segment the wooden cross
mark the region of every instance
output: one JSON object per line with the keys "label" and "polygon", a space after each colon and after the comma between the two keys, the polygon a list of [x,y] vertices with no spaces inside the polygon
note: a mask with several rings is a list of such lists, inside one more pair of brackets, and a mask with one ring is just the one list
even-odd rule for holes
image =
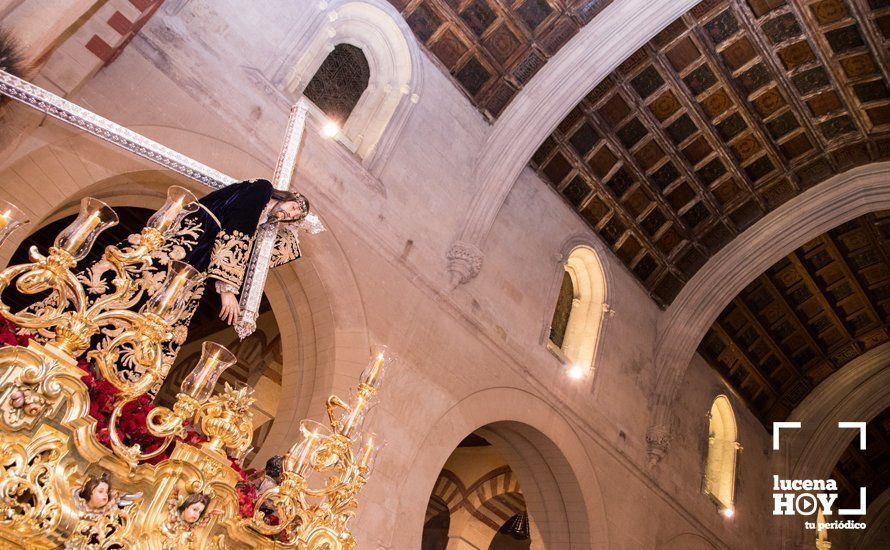
{"label": "wooden cross", "polygon": [[[6,95],[61,121],[70,124],[112,144],[217,190],[238,180],[160,144],[11,74],[0,70],[0,94]],[[242,339],[251,334],[256,328],[255,324],[270,265],[272,252],[279,226],[277,222],[269,223],[262,223],[255,237],[240,296],[241,315],[235,326],[238,336]],[[291,186],[298,153],[303,140],[308,104],[302,97],[291,109],[283,146],[278,159],[272,179],[273,186],[279,190],[289,190]]]}

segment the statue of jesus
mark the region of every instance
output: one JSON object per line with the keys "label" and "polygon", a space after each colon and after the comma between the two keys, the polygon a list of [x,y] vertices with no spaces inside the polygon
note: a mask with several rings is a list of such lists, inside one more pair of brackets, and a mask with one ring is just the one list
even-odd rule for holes
{"label": "statue of jesus", "polygon": [[[302,195],[295,192],[276,190],[268,180],[256,179],[232,184],[208,194],[198,201],[199,208],[184,217],[167,238],[165,244],[152,253],[153,262],[149,265],[132,266],[131,276],[150,297],[166,277],[166,265],[173,260],[184,261],[205,275],[204,279],[191,294],[184,313],[173,327],[173,339],[164,345],[165,364],[170,367],[188,334],[188,328],[209,280],[221,299],[219,318],[231,325],[238,320],[240,312],[238,296],[254,239],[261,222],[279,222],[279,228],[271,260],[272,268],[300,258],[297,231],[308,223],[309,201]],[[113,273],[112,266],[105,259],[100,259],[78,275],[91,296],[100,296],[109,289]],[[128,238],[129,245],[138,245],[141,235],[135,233]],[[123,368],[124,376],[137,378],[141,373]],[[113,334],[114,330],[104,330],[106,338]]]}

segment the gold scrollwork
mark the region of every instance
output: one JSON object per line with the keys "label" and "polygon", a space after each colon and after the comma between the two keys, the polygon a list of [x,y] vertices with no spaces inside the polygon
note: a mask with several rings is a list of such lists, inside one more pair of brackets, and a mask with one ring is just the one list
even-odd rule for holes
{"label": "gold scrollwork", "polygon": [[4,441],[0,448],[0,525],[7,533],[11,532],[25,539],[53,529],[60,518],[59,500],[54,480],[55,469],[66,447],[59,432],[43,425],[36,435],[26,443]]}

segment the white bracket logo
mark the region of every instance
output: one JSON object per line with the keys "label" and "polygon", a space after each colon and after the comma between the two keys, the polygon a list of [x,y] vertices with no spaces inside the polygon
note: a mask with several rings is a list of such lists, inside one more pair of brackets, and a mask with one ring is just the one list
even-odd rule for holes
{"label": "white bracket logo", "polygon": [[[813,515],[821,508],[824,515],[832,515],[832,506],[837,497],[837,485],[835,480],[781,480],[778,475],[774,475],[774,510],[773,515]],[[772,447],[774,451],[780,450],[780,434],[782,429],[801,429],[801,422],[774,422],[772,433]],[[838,422],[838,429],[859,429],[859,450],[866,450],[866,422]],[[866,487],[859,487],[859,508],[838,510],[838,514],[860,516],[866,513]]]}

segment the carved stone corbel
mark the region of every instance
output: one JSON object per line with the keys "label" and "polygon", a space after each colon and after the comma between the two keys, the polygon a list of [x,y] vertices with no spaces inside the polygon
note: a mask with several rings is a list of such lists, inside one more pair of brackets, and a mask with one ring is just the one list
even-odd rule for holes
{"label": "carved stone corbel", "polygon": [[452,288],[465,284],[477,276],[481,269],[484,257],[484,255],[480,248],[470,243],[459,241],[455,241],[447,253],[447,267],[449,274]]}
{"label": "carved stone corbel", "polygon": [[670,431],[668,427],[660,425],[653,425],[647,430],[646,437],[648,460],[649,466],[654,467],[666,455],[669,448],[670,440]]}

